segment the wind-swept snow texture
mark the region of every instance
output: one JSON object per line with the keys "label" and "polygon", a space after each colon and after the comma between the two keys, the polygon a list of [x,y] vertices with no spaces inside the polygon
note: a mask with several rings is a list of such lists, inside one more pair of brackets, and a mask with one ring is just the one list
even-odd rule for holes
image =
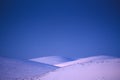
{"label": "wind-swept snow texture", "polygon": [[57,64],[55,66],[63,67],[75,64],[87,62],[92,61],[99,60],[103,59],[101,60],[106,59],[111,59],[115,57],[107,56],[93,56],[91,57],[85,58],[81,58],[76,60],[63,63]]}
{"label": "wind-swept snow texture", "polygon": [[90,61],[88,62],[75,64],[73,65],[60,68],[52,72],[48,73],[44,76],[37,79],[35,80],[120,80],[120,59],[116,58],[118,59],[107,59],[95,61]]}
{"label": "wind-swept snow texture", "polygon": [[58,56],[46,56],[48,57],[43,57],[30,59],[29,60],[42,63],[53,65],[55,65],[66,62],[73,60],[72,59]]}
{"label": "wind-swept snow texture", "polygon": [[17,60],[9,59],[1,57],[0,58],[0,80],[32,80],[32,77],[39,75],[40,76],[43,74],[56,69],[58,67],[51,66],[46,64],[40,63],[29,61],[25,61]]}

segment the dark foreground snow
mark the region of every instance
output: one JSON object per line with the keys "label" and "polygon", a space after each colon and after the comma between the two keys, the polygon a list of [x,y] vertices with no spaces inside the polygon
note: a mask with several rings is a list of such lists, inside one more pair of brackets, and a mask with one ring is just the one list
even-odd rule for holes
{"label": "dark foreground snow", "polygon": [[32,80],[33,77],[38,75],[41,76],[43,74],[56,69],[57,67],[41,63],[38,63],[30,61],[25,61],[17,60],[9,59],[1,57],[0,58],[0,80],[26,80],[24,79],[28,80]]}

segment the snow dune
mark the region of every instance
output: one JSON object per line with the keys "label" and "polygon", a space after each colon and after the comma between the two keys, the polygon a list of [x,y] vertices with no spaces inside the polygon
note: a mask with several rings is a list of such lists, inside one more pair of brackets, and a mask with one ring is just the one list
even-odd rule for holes
{"label": "snow dune", "polygon": [[43,63],[52,65],[56,66],[55,65],[66,62],[73,60],[72,59],[58,56],[46,56],[48,57],[43,57],[30,59],[28,60],[33,61]]}
{"label": "snow dune", "polygon": [[[107,56],[94,56],[86,58],[82,58],[72,61],[70,60],[72,59],[56,56],[47,56],[49,57],[35,58],[35,60],[32,59],[28,60],[17,60],[0,57],[0,80],[120,80],[120,58],[118,58]],[[48,64],[45,64],[46,63]],[[56,66],[53,66],[54,65]],[[57,67],[58,66],[60,67]]]}
{"label": "snow dune", "polygon": [[91,61],[100,60],[107,59],[111,59],[115,57],[107,56],[91,56],[93,57],[82,58],[72,61],[62,63],[58,64],[57,64],[54,66],[63,67],[75,64],[88,62]]}
{"label": "snow dune", "polygon": [[40,76],[50,71],[57,69],[57,67],[46,64],[29,61],[17,60],[15,60],[6,58],[0,57],[0,80],[32,80],[33,77],[38,75]]}
{"label": "snow dune", "polygon": [[39,77],[36,79],[34,80],[120,80],[120,59],[118,58],[114,59],[104,59],[92,61],[81,63],[75,64],[68,66],[60,68],[54,71],[50,72],[45,75],[41,77]]}

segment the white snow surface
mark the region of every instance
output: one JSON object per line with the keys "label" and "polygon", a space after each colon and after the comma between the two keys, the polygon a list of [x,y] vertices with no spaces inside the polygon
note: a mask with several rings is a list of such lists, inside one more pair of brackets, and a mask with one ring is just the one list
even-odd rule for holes
{"label": "white snow surface", "polygon": [[43,63],[53,65],[55,65],[66,62],[73,60],[72,59],[59,56],[45,56],[47,57],[42,57],[30,59],[28,60],[33,61]]}
{"label": "white snow surface", "polygon": [[[120,58],[111,57],[107,56],[95,56],[91,57],[79,59],[76,60],[63,63],[61,64],[63,64],[61,68],[46,64],[38,62],[31,61],[27,60],[19,60],[11,59],[0,57],[0,80],[120,80]],[[50,60],[50,62],[53,62],[51,61],[56,59],[50,59]]]}
{"label": "white snow surface", "polygon": [[54,71],[48,73],[41,77],[39,77],[36,79],[34,80],[120,80],[120,58],[115,58],[117,59],[104,59],[92,61],[81,63],[75,64],[68,66],[60,68]]}
{"label": "white snow surface", "polygon": [[93,57],[82,58],[72,61],[62,63],[58,64],[57,64],[54,66],[63,67],[75,64],[88,62],[91,61],[99,60],[103,59],[101,60],[106,59],[111,59],[115,57],[107,56],[91,56]]}
{"label": "white snow surface", "polygon": [[17,60],[11,59],[0,57],[0,80],[32,80],[33,77],[38,75],[40,76],[50,71],[57,69],[57,67],[46,64],[40,63],[29,61]]}

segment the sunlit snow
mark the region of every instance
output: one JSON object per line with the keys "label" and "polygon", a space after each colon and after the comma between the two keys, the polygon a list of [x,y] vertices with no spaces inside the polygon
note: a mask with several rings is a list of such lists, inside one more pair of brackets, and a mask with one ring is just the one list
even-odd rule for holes
{"label": "sunlit snow", "polygon": [[72,59],[59,56],[45,56],[47,57],[42,57],[30,59],[28,60],[33,61],[43,63],[53,65],[55,65],[66,62],[73,60]]}

